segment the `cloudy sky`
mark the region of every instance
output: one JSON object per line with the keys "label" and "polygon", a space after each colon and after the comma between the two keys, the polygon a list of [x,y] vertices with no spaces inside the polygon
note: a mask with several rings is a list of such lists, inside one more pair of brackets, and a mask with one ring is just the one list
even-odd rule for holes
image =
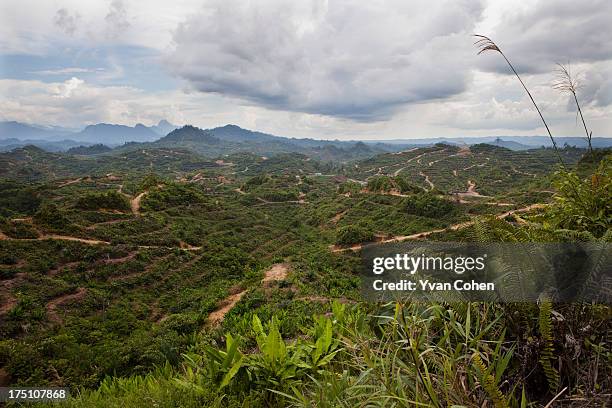
{"label": "cloudy sky", "polygon": [[2,0],[0,7],[0,119],[77,128],[97,122],[152,125],[163,118],[177,124],[188,123],[207,128],[230,123],[275,134],[300,137],[381,139],[444,136],[522,135],[545,134],[537,116],[520,87],[498,54],[476,55],[471,33],[488,34],[501,46],[527,82],[556,135],[582,135],[570,98],[553,89],[555,62],[568,63],[582,85],[579,94],[586,117],[596,136],[612,136],[612,30],[608,20],[612,14],[612,2],[605,0],[563,1],[389,0],[281,0]]}

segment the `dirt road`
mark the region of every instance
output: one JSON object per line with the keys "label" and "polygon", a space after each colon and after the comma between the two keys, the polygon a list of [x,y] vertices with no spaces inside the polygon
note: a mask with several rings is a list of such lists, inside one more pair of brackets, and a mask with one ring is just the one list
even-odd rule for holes
{"label": "dirt road", "polygon": [[421,171],[420,170],[419,175],[425,178],[425,182],[429,184],[430,188],[430,191],[434,189],[435,186],[434,185],[429,178],[429,176],[424,173]]}
{"label": "dirt road", "polygon": [[[218,324],[223,320],[225,316],[241,299],[248,291],[245,289],[238,292],[231,294],[221,302],[219,308],[208,315],[208,324],[213,326]],[[273,282],[285,280],[289,270],[289,263],[279,263],[273,265],[265,272],[261,283],[264,287],[268,287]]]}
{"label": "dirt road", "polygon": [[132,212],[136,215],[140,215],[140,204],[142,199],[147,193],[147,191],[146,191],[139,194],[130,201],[130,205]]}
{"label": "dirt road", "polygon": [[[376,242],[362,243],[353,245],[350,247],[342,247],[335,245],[330,246],[330,250],[335,253],[351,251],[359,251],[366,245],[372,245],[396,242],[402,242],[408,240],[412,240],[425,238],[430,235],[446,231],[456,231],[473,225],[475,221],[468,221],[455,224],[445,228],[425,231],[409,235],[401,236],[396,236]],[[515,213],[527,212],[534,209],[547,207],[545,204],[533,204],[526,207],[512,210],[496,215],[496,218],[503,219]]]}

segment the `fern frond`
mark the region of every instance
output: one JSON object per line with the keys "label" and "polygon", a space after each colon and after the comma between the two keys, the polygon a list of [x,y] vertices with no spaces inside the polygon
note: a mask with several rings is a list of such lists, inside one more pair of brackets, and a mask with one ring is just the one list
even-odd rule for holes
{"label": "fern frond", "polygon": [[508,406],[506,398],[499,388],[497,384],[494,376],[490,373],[479,354],[475,353],[472,358],[473,364],[476,369],[477,377],[481,385],[493,403],[496,408],[504,408]]}
{"label": "fern frond", "polygon": [[543,341],[544,345],[540,358],[540,362],[545,373],[549,385],[549,389],[554,392],[558,389],[560,380],[558,371],[553,367],[554,353],[554,349],[552,327],[552,302],[546,299],[541,302],[540,307],[539,322],[540,334]]}

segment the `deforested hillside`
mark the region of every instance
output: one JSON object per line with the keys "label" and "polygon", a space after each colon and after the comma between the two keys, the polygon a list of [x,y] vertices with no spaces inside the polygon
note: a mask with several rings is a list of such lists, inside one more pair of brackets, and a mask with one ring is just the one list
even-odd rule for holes
{"label": "deforested hillside", "polygon": [[[546,394],[549,387],[537,361],[518,351],[531,346],[530,353],[541,353],[540,346],[524,342],[524,332],[541,339],[537,323],[515,332],[513,326],[526,324],[507,315],[501,306],[473,304],[462,307],[412,305],[400,310],[361,303],[358,250],[365,244],[425,239],[469,239],[486,215],[497,216],[497,223],[487,229],[520,235],[521,225],[544,222],[547,239],[556,240],[555,228],[580,228],[597,231],[588,225],[554,224],[562,208],[552,202],[565,190],[553,183],[555,167],[551,149],[533,150],[510,156],[505,149],[483,145],[466,148],[443,146],[419,148],[342,165],[326,164],[301,153],[281,154],[268,157],[239,153],[208,160],[184,149],[155,148],[86,157],[47,153],[31,147],[0,155],[3,164],[0,224],[0,318],[1,322],[0,365],[12,382],[68,386],[85,392],[75,405],[136,403],[144,389],[161,402],[182,394],[186,404],[210,404],[223,393],[230,404],[248,397],[261,406],[283,405],[299,401],[296,385],[312,399],[325,378],[342,374],[346,393],[361,380],[366,387],[376,387],[375,375],[385,359],[400,366],[405,378],[419,378],[417,387],[440,387],[444,364],[478,382],[483,373],[479,362],[466,362],[474,349],[491,362],[517,361],[503,368],[493,389],[469,393],[453,387],[451,402],[469,404],[498,396],[510,402],[519,386],[532,401]],[[607,323],[596,319],[592,310],[579,321],[554,323],[554,330],[583,330],[590,342],[601,342]],[[577,162],[585,151],[568,149],[562,153],[567,162],[609,178],[609,157],[600,155],[595,166],[589,160]],[[395,344],[422,335],[413,352],[430,351],[435,359],[425,365],[416,365],[404,348],[384,348],[386,341]],[[537,373],[540,383],[522,383],[519,376],[521,364]],[[350,393],[364,403],[386,398],[385,394],[356,391]],[[359,380],[356,370],[365,373],[370,351],[377,358],[376,369]],[[609,190],[585,182],[584,193],[595,198]],[[431,404],[442,388],[431,394],[411,394],[415,400]],[[491,173],[503,168],[503,184],[484,176],[485,165]],[[387,379],[397,392],[402,388],[396,375]],[[606,370],[587,353],[587,362]],[[147,378],[146,388],[127,385],[143,381]],[[216,360],[216,372],[204,367]],[[234,357],[225,356],[225,347],[233,349]],[[333,393],[325,388],[322,403]],[[235,367],[230,375],[221,365]]]}

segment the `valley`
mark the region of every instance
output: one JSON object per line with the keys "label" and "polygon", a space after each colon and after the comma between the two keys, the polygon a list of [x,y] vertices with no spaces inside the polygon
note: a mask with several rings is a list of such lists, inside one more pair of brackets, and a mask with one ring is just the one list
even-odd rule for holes
{"label": "valley", "polygon": [[[304,336],[301,328],[311,323],[314,315],[327,312],[332,304],[360,304],[359,250],[365,245],[413,240],[456,240],[474,233],[475,224],[486,218],[523,223],[523,218],[540,212],[552,201],[551,176],[558,166],[550,148],[514,152],[485,144],[466,147],[439,145],[392,152],[340,163],[325,162],[301,153],[281,153],[265,157],[256,154],[238,153],[209,158],[188,149],[168,146],[118,150],[91,156],[50,153],[31,146],[0,154],[1,193],[0,246],[0,367],[13,384],[69,386],[73,389],[95,389],[106,376],[143,375],[164,364],[179,365],[185,352],[230,330],[248,334],[247,324],[256,316],[265,321],[277,316],[283,338]],[[569,147],[561,151],[567,165],[576,166],[585,151]]]}

